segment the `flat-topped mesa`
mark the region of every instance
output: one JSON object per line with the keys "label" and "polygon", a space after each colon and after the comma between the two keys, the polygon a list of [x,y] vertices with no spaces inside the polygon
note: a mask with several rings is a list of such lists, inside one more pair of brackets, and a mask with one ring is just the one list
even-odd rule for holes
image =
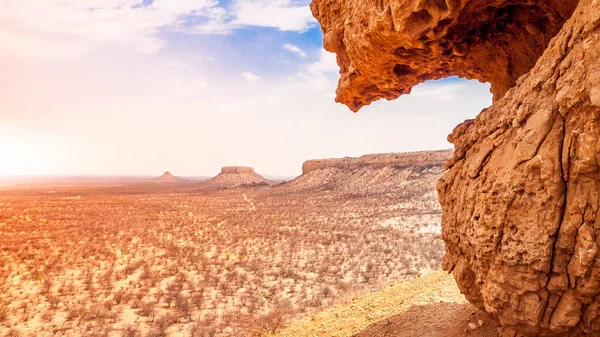
{"label": "flat-topped mesa", "polygon": [[256,187],[263,186],[261,187],[272,185],[273,183],[255,172],[253,168],[240,166],[231,166],[227,167],[223,167],[218,175],[198,184],[204,188],[208,188],[227,189],[239,187]]}
{"label": "flat-topped mesa", "polygon": [[223,167],[221,170],[221,174],[233,174],[250,173],[254,173],[254,169],[250,167],[236,166],[231,166],[227,167]]}
{"label": "flat-topped mesa", "polygon": [[335,159],[323,159],[309,160],[304,163],[302,168],[303,174],[307,174],[316,170],[329,168],[348,169],[354,169],[367,166],[377,167],[388,166],[416,166],[421,167],[435,165],[444,165],[452,156],[453,150],[440,150],[438,151],[431,151],[400,153],[378,154],[365,155],[357,158],[350,157]]}
{"label": "flat-topped mesa", "polygon": [[491,90],[497,100],[508,90],[514,86],[518,78],[529,71],[574,10],[579,0],[426,0],[313,0],[311,7],[313,13],[322,26],[325,49],[337,54],[337,61],[341,69],[336,101],[343,103],[354,111],[380,98],[393,99],[411,92],[411,88],[422,82],[453,76],[458,76],[491,83]]}

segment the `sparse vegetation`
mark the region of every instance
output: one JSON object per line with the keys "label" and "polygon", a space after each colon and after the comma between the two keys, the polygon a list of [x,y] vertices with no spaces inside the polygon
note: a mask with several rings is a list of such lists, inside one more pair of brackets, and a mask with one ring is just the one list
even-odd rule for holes
{"label": "sparse vegetation", "polygon": [[89,188],[74,189],[3,191],[0,196],[0,335],[17,336],[250,336],[273,332],[291,318],[303,316],[357,292],[375,290],[386,284],[412,278],[430,270],[438,269],[443,248],[439,232],[433,224],[440,221],[432,183],[440,172],[436,169],[415,173],[414,181],[399,188],[351,191],[333,186],[302,188],[290,183],[272,189],[240,189],[198,193],[190,188],[167,191],[151,187],[141,190]]}

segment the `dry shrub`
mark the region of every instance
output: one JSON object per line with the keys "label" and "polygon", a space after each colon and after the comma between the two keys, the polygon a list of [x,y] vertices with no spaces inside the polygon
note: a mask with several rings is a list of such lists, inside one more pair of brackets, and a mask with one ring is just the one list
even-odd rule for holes
{"label": "dry shrub", "polygon": [[121,334],[122,337],[139,337],[141,334],[139,327],[131,325],[128,325],[122,329]]}
{"label": "dry shrub", "polygon": [[266,314],[257,316],[251,316],[249,315],[241,318],[240,321],[241,330],[249,337],[259,337],[267,334],[274,333],[285,324],[293,312],[290,308],[275,308]]}
{"label": "dry shrub", "polygon": [[189,333],[190,337],[215,337],[217,333],[217,329],[216,327],[212,325],[208,325],[201,322],[195,322],[190,328],[190,329]]}

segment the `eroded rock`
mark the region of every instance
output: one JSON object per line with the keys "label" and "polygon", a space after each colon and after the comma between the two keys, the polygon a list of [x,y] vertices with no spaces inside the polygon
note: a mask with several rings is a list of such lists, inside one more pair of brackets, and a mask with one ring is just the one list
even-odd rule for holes
{"label": "eroded rock", "polygon": [[368,166],[373,167],[396,166],[406,166],[425,167],[429,166],[442,165],[448,161],[451,157],[453,152],[452,150],[441,150],[439,151],[428,151],[404,153],[372,154],[362,156],[358,158],[350,157],[343,158],[321,159],[308,160],[303,164],[302,169],[303,174],[307,174],[316,170],[328,168],[349,169],[354,169]]}
{"label": "eroded rock", "polygon": [[567,1],[389,0],[313,0],[312,10],[323,26],[326,49],[337,52],[341,73],[337,100],[356,110],[378,98],[394,98],[409,91],[415,85],[426,80],[455,75],[490,82],[495,96],[494,105],[484,111],[474,120],[459,125],[448,138],[455,146],[455,152],[437,186],[443,211],[442,224],[446,250],[443,267],[451,272],[468,300],[497,319],[504,328],[504,335],[547,336],[600,336],[600,218],[598,213],[600,199],[600,0]]}
{"label": "eroded rock", "polygon": [[236,166],[232,166],[228,167],[222,167],[221,172],[223,174],[233,174],[250,173],[254,173],[254,169],[250,167]]}
{"label": "eroded rock", "polygon": [[336,53],[341,75],[337,92],[337,101],[345,104],[355,111],[379,98],[393,99],[410,92],[412,87],[427,80],[459,76],[491,83],[495,99],[500,98],[509,89],[515,85],[517,79],[531,69],[550,41],[558,32],[577,4],[577,0],[518,1],[500,0],[314,0],[311,5],[313,13],[323,27],[325,49]]}

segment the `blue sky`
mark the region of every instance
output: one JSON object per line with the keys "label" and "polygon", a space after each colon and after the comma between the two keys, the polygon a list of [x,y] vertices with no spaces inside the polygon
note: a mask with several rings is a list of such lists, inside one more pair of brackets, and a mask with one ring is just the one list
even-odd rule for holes
{"label": "blue sky", "polygon": [[235,0],[218,2],[213,0],[143,0],[36,1],[6,0],[0,13],[0,62],[4,76],[0,80],[0,158],[0,175],[29,174],[159,174],[166,169],[181,175],[210,175],[227,165],[248,165],[263,173],[292,176],[300,173],[302,161],[313,158],[357,156],[362,154],[448,148],[446,137],[459,122],[475,116],[492,102],[488,85],[454,78],[422,84],[412,94],[391,102],[378,101],[355,114],[333,100],[339,72],[333,55],[323,50],[320,29],[311,15],[307,1],[277,0]]}

